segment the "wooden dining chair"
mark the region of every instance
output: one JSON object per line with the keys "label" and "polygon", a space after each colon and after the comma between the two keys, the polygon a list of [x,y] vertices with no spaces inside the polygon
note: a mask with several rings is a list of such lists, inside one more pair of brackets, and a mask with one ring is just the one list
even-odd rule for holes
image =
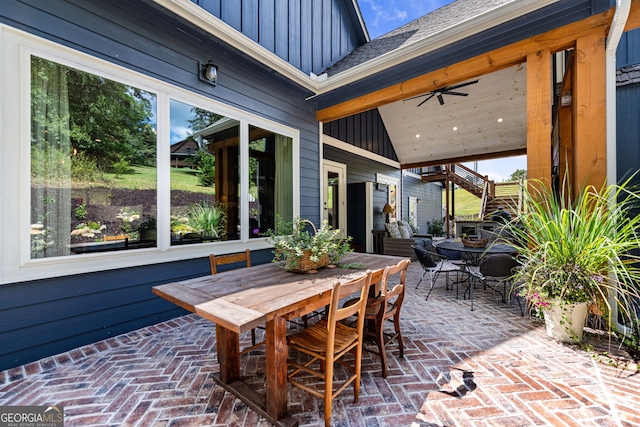
{"label": "wooden dining chair", "polygon": [[[250,268],[251,264],[250,250],[246,249],[244,252],[220,255],[210,254],[209,257],[211,270],[211,274],[214,275],[218,273],[217,268],[220,265],[235,264],[244,263],[243,267]],[[252,345],[248,348],[241,351],[245,353],[265,343],[264,342],[256,343],[256,337],[255,328],[251,330],[251,339]]]}
{"label": "wooden dining chair", "polygon": [[[388,366],[386,352],[386,346],[396,339],[399,349],[399,357],[404,358],[404,348],[400,324],[401,310],[405,294],[407,269],[411,261],[407,259],[400,261],[397,265],[385,267],[381,282],[381,292],[378,298],[368,298],[365,320],[368,327],[365,331],[365,336],[372,336],[377,346],[377,351],[365,347],[366,350],[379,356],[381,361],[382,377],[386,379]],[[393,332],[385,332],[385,325],[388,321],[393,323]]]}
{"label": "wooden dining chair", "polygon": [[[398,342],[400,357],[404,357],[404,349],[400,325],[400,314],[405,292],[407,269],[411,261],[406,259],[393,266],[388,266],[378,274],[373,274],[371,288],[375,286],[376,292],[369,294],[365,314],[365,327],[364,331],[365,337],[371,337],[376,345],[376,351],[364,345],[363,349],[380,357],[382,374],[383,379],[387,377],[387,367],[386,346],[394,340]],[[387,321],[393,322],[394,332],[385,332],[385,325]],[[356,300],[345,301],[344,307],[353,304]]]}
{"label": "wooden dining chair", "polygon": [[[289,348],[305,354],[311,359],[301,364],[294,359],[288,360],[287,365],[294,370],[288,374],[288,379],[291,384],[304,390],[316,396],[324,399],[324,413],[325,427],[330,427],[333,399],[348,386],[353,382],[354,388],[354,402],[357,403],[360,387],[361,360],[362,352],[364,316],[372,272],[368,269],[364,277],[344,283],[336,281],[333,286],[329,308],[327,317],[320,320],[311,326],[297,333],[286,337]],[[333,379],[335,362],[347,368],[352,374],[334,390]],[[318,391],[312,384],[308,385],[296,379],[296,375],[303,373],[315,376],[324,382],[324,391]],[[360,295],[355,303],[347,307],[339,308],[339,301],[356,293]],[[341,321],[355,315],[357,319],[355,327],[344,325]],[[352,361],[344,360],[344,356],[350,352],[354,353]],[[316,370],[312,366],[315,362],[319,362]]]}

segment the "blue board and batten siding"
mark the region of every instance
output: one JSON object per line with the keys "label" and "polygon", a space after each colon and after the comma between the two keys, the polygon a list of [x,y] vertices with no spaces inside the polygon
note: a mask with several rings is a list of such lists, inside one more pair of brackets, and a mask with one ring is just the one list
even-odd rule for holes
{"label": "blue board and batten siding", "polygon": [[[617,122],[616,126],[617,154],[617,170],[618,180],[624,180],[637,171],[640,164],[640,28],[623,34],[616,53],[618,70],[626,75],[618,83],[616,98]],[[640,177],[636,177],[636,182],[640,181]]]}
{"label": "blue board and batten siding", "polygon": [[[435,219],[441,219],[442,214],[441,201],[442,185],[431,183],[425,183],[411,174],[403,175],[398,169],[363,158],[333,147],[324,147],[324,158],[342,163],[348,163],[347,170],[347,183],[376,181],[376,173],[380,173],[396,178],[401,182],[402,208],[398,219],[409,218],[408,197],[415,197],[425,203],[418,204],[418,224],[420,233],[426,233],[427,222],[431,222]],[[368,111],[326,123],[322,126],[324,134],[380,156],[397,162],[398,158],[378,109],[373,109]],[[375,191],[373,197],[373,206],[374,212],[381,212],[386,200],[386,191]],[[373,222],[373,229],[379,229],[384,228],[384,215],[374,215]]]}
{"label": "blue board and batten siding", "polygon": [[324,134],[392,160],[397,162],[398,158],[378,109],[373,109],[365,112],[353,115],[323,124],[323,130]]}
{"label": "blue board and batten siding", "polygon": [[616,52],[616,66],[618,69],[627,66],[640,64],[640,29],[636,29],[622,34],[622,36]]}
{"label": "blue board and batten siding", "polygon": [[[617,166],[616,164],[618,180],[624,180],[637,171],[640,167],[640,82],[618,87],[616,92],[617,114],[616,132]],[[640,177],[636,176],[635,182],[640,184]]]}
{"label": "blue board and batten siding", "polygon": [[[319,168],[318,127],[312,106],[304,101],[309,93],[227,45],[167,13],[156,5],[137,1],[115,0],[104,2],[49,0],[4,0],[0,9],[0,22],[52,41],[214,99],[299,130],[301,147],[300,190],[300,215],[319,221]],[[169,263],[2,285],[0,291],[0,371],[174,317],[185,312],[173,305],[153,295],[151,289],[154,285],[208,274],[209,266],[206,257]],[[219,85],[215,87],[199,81],[196,74],[197,62],[211,59],[213,54],[219,67]],[[252,253],[253,264],[268,262],[271,258],[270,250]],[[2,221],[17,221],[14,217]]]}
{"label": "blue board and batten siding", "polygon": [[349,18],[354,12],[353,3],[348,0],[238,0],[231,1],[220,0],[190,0],[267,49],[307,74],[311,72],[319,74],[326,68],[366,41],[365,34],[360,27],[352,25]]}

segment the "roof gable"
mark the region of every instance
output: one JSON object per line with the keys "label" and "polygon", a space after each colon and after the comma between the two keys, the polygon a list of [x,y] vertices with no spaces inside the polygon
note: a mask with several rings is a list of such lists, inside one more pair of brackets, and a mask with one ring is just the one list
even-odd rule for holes
{"label": "roof gable", "polygon": [[336,74],[397,49],[403,48],[428,38],[447,29],[452,28],[473,19],[477,19],[481,16],[506,4],[513,3],[520,0],[457,0],[414,20],[357,48],[343,59],[330,66],[324,71],[330,75]]}

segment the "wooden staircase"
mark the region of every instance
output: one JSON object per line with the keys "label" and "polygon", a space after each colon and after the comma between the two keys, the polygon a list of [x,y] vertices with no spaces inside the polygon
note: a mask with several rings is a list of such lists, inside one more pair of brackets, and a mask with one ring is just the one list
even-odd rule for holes
{"label": "wooden staircase", "polygon": [[420,172],[423,181],[432,182],[443,182],[448,181],[476,196],[482,200],[480,212],[478,213],[479,219],[484,219],[501,206],[510,213],[513,218],[521,209],[521,190],[522,186],[521,182],[496,183],[468,168],[458,163],[441,166],[421,168]]}

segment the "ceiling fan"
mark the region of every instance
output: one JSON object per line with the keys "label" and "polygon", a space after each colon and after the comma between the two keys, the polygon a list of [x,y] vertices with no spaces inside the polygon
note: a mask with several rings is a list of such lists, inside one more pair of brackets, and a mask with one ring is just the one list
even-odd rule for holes
{"label": "ceiling fan", "polygon": [[460,92],[454,91],[454,89],[458,89],[469,85],[478,83],[479,80],[475,80],[455,85],[442,87],[442,88],[414,97],[404,100],[406,101],[418,98],[424,96],[428,96],[416,106],[419,107],[429,100],[435,96],[439,100],[440,105],[444,105],[444,100],[443,95],[468,96],[468,94]]}

